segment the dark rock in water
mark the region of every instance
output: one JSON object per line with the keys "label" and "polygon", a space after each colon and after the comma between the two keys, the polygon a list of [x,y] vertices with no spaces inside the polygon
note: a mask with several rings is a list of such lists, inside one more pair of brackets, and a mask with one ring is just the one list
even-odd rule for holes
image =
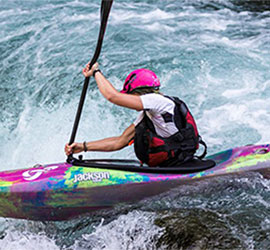
{"label": "dark rock in water", "polygon": [[231,0],[234,5],[240,8],[241,11],[261,12],[268,11],[270,10],[270,1],[268,0]]}
{"label": "dark rock in water", "polygon": [[270,179],[270,168],[264,168],[266,169],[262,169],[258,171],[265,179]]}
{"label": "dark rock in water", "polygon": [[2,231],[2,233],[0,230],[0,240],[3,240],[5,237],[6,236],[6,232]]}
{"label": "dark rock in water", "polygon": [[229,9],[233,11],[240,12],[244,11],[255,12],[262,13],[260,12],[269,11],[270,9],[270,1],[268,0],[231,0],[227,1],[194,1],[188,2],[187,0],[187,3],[192,5],[194,7],[202,10],[211,11],[217,11],[228,8]]}
{"label": "dark rock in water", "polygon": [[246,249],[247,246],[238,238],[234,234],[228,224],[228,222],[214,212],[201,210],[202,209],[195,209],[191,210],[185,210],[179,211],[165,215],[155,220],[155,224],[165,229],[163,235],[158,239],[157,248],[168,249],[242,249]]}

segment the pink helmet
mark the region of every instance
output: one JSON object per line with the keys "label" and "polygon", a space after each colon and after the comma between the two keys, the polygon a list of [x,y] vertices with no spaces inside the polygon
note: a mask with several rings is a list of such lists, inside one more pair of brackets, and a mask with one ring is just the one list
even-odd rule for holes
{"label": "pink helmet", "polygon": [[152,87],[153,88],[158,89],[160,85],[160,82],[158,78],[155,73],[150,70],[146,69],[138,69],[133,71],[127,76],[127,77],[124,84],[123,89],[119,92],[124,93],[130,93],[134,90],[138,88]]}

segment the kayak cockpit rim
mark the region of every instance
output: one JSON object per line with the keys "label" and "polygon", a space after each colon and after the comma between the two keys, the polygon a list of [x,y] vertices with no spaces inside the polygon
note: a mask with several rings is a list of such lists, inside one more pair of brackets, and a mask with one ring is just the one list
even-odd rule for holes
{"label": "kayak cockpit rim", "polygon": [[78,159],[72,156],[67,159],[67,162],[75,166],[79,166],[91,168],[97,168],[115,170],[128,171],[146,173],[152,173],[175,174],[187,174],[191,173],[200,172],[214,167],[217,164],[212,160],[207,159],[207,160],[194,159],[190,161],[181,164],[181,165],[174,167],[151,167],[144,165],[142,166],[139,161],[135,160],[121,159],[82,159],[82,156]]}

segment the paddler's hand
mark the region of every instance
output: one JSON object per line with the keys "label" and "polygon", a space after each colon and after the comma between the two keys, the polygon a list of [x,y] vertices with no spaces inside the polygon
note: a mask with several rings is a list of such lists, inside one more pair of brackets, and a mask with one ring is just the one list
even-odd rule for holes
{"label": "paddler's hand", "polygon": [[83,143],[74,143],[70,145],[66,144],[65,147],[65,152],[67,156],[74,153],[79,153],[83,151],[84,150]]}
{"label": "paddler's hand", "polygon": [[90,61],[83,70],[82,72],[85,77],[89,77],[93,75],[93,72],[99,68],[99,64],[97,62],[93,65],[91,69],[90,68]]}

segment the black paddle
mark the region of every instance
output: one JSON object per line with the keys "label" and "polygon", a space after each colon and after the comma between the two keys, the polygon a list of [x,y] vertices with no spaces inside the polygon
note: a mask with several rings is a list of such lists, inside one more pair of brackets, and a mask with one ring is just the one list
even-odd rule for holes
{"label": "black paddle", "polygon": [[[90,69],[96,62],[100,54],[102,46],[104,36],[108,19],[113,0],[102,0],[100,12],[101,23],[100,28],[99,35],[94,55],[90,63]],[[70,138],[69,145],[70,145],[74,142],[78,127],[85,99],[87,90],[88,88],[90,78],[86,76],[84,83],[79,103],[74,123],[71,136]]]}

